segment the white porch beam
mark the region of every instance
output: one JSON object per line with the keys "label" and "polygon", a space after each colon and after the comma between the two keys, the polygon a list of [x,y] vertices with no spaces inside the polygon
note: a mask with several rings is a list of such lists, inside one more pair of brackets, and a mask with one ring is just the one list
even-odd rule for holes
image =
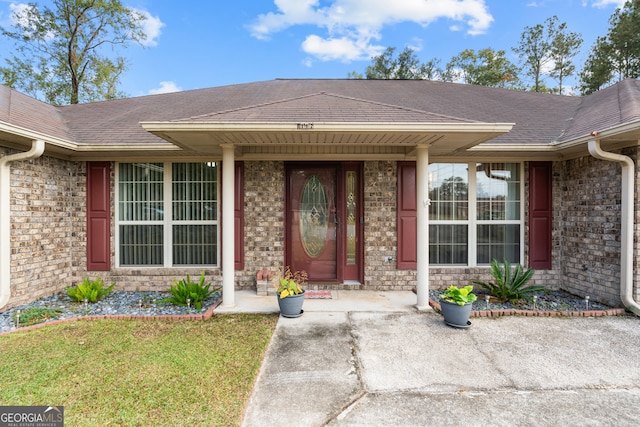
{"label": "white porch beam", "polygon": [[416,152],[416,207],[417,247],[417,279],[416,277],[417,302],[416,306],[418,310],[429,310],[429,206],[430,202],[428,184],[428,169],[429,147],[425,145],[418,145]]}
{"label": "white porch beam", "polygon": [[234,145],[222,145],[222,243],[222,249],[224,253],[222,256],[222,289],[223,307],[231,307],[235,306],[235,244],[234,221],[235,160]]}

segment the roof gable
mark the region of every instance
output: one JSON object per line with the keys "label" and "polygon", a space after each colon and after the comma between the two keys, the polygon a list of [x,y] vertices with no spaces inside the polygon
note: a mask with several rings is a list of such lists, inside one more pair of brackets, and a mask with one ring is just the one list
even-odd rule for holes
{"label": "roof gable", "polygon": [[181,122],[301,122],[364,123],[368,122],[385,123],[473,123],[473,120],[432,113],[403,106],[394,105],[323,92],[280,100],[257,105],[252,105],[231,110],[216,112],[176,121]]}

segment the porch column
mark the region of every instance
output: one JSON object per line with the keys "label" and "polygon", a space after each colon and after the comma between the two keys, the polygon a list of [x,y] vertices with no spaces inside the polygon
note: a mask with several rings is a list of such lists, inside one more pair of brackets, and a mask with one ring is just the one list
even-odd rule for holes
{"label": "porch column", "polygon": [[222,289],[223,307],[231,307],[235,305],[235,295],[234,291],[235,277],[235,267],[234,263],[235,251],[234,214],[235,164],[234,145],[221,145],[222,149],[222,246],[223,253],[222,256]]}
{"label": "porch column", "polygon": [[416,213],[417,239],[417,304],[416,306],[418,310],[429,310],[429,290],[429,206],[430,202],[429,198],[428,181],[428,146],[417,146],[416,173]]}

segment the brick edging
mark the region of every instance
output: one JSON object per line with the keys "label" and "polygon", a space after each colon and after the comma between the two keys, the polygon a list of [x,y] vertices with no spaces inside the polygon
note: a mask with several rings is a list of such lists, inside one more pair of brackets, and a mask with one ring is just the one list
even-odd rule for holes
{"label": "brick edging", "polygon": [[[614,309],[600,310],[566,311],[548,310],[530,310],[508,309],[478,310],[473,310],[470,317],[490,317],[495,318],[505,316],[547,317],[594,317],[615,316],[624,315],[627,311],[623,308],[612,308]],[[439,303],[433,299],[429,298],[429,305],[433,308],[441,312],[441,308]]]}
{"label": "brick edging", "polygon": [[214,310],[223,302],[221,297],[216,302],[203,313],[197,314],[162,315],[101,315],[81,316],[62,319],[58,319],[23,327],[0,333],[1,337],[15,332],[24,331],[29,331],[53,325],[79,321],[89,321],[110,319],[115,320],[146,320],[150,321],[159,320],[170,320],[175,321],[182,320],[197,321],[207,320],[214,316]]}

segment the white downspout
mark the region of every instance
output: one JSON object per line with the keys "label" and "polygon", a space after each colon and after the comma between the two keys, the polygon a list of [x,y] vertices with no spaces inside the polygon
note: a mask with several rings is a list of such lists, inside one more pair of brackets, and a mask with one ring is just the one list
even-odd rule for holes
{"label": "white downspout", "polygon": [[[595,139],[588,142],[589,153],[594,157],[601,160],[610,161],[620,163],[622,168],[621,215],[621,272],[620,295],[622,301],[626,309],[640,316],[640,306],[633,298],[632,291],[633,287],[634,219],[634,195],[635,165],[632,159],[627,156],[603,151],[600,146],[600,139]],[[592,132],[591,135],[597,138],[598,132]]]}
{"label": "white downspout", "polygon": [[44,152],[45,146],[45,142],[40,140],[33,140],[31,149],[26,152],[22,152],[4,156],[0,158],[0,309],[4,307],[9,301],[11,293],[10,285],[11,281],[10,263],[11,259],[10,236],[10,166],[11,162],[34,159],[40,157]]}

